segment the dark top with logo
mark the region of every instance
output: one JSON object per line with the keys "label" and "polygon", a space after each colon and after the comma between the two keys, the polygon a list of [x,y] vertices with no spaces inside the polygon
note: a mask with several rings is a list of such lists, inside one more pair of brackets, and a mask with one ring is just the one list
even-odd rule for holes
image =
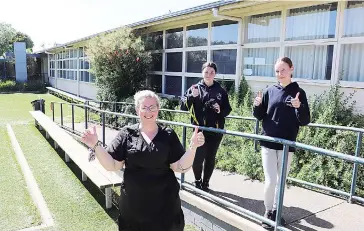
{"label": "dark top with logo", "polygon": [[[268,136],[286,139],[292,141],[296,141],[297,135],[299,130],[299,126],[303,126],[310,123],[310,112],[305,91],[299,87],[299,86],[295,81],[284,87],[278,84],[276,84],[268,88],[264,93],[261,105],[253,107],[253,115],[259,120],[263,120],[262,124],[263,128],[262,134]],[[283,144],[261,141],[261,145],[268,148],[276,150],[283,150]],[[297,109],[292,106],[291,101],[295,97],[299,91],[299,99],[301,103],[301,107]],[[290,147],[289,151],[293,152],[296,148]]]}
{"label": "dark top with logo", "polygon": [[[218,82],[214,81],[212,86],[207,86],[202,79],[201,81],[187,90],[182,98],[181,110],[186,110],[190,112],[191,118],[191,123],[195,125],[217,128],[223,129],[225,124],[225,117],[229,115],[232,109],[230,105],[227,93],[221,86]],[[199,97],[193,97],[192,92],[192,88],[197,88],[199,92]],[[220,113],[217,113],[213,106],[216,102],[220,107]]]}
{"label": "dark top with logo", "polygon": [[173,224],[181,212],[182,214],[179,192],[180,187],[173,171],[170,167],[171,164],[179,160],[183,155],[185,151],[176,134],[171,128],[162,127],[158,125],[158,132],[150,144],[145,141],[139,129],[139,123],[135,125],[124,127],[107,148],[107,152],[116,160],[125,162],[124,180],[121,188],[120,205],[120,215],[126,223],[135,224],[155,224],[148,230],[168,230]]}

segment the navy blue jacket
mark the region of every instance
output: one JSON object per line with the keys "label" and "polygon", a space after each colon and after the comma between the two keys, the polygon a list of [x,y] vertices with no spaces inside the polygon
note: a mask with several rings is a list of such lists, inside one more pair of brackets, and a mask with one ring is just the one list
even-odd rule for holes
{"label": "navy blue jacket", "polygon": [[[217,128],[223,129],[225,124],[225,117],[228,116],[232,109],[230,105],[227,93],[221,86],[218,82],[214,81],[213,86],[207,86],[202,79],[201,81],[195,84],[199,91],[199,97],[193,97],[192,93],[192,89],[194,86],[190,87],[185,93],[183,98],[182,96],[181,110],[185,110],[190,112],[191,118],[191,123],[195,125]],[[220,107],[220,113],[217,113],[213,107],[213,103],[218,103]]]}
{"label": "navy blue jacket", "polygon": [[[268,136],[286,139],[292,141],[296,141],[297,136],[300,126],[304,126],[310,123],[310,112],[305,91],[299,87],[299,86],[295,81],[284,87],[278,84],[276,84],[270,87],[264,92],[262,102],[259,106],[254,106],[253,110],[253,114],[258,120],[262,120],[263,129],[262,134]],[[283,150],[283,146],[282,144],[260,141],[261,145],[267,148],[278,150]],[[301,105],[298,109],[294,108],[290,103],[291,99],[295,98],[298,92],[300,93],[299,98]],[[289,151],[295,151],[294,147],[290,147]]]}

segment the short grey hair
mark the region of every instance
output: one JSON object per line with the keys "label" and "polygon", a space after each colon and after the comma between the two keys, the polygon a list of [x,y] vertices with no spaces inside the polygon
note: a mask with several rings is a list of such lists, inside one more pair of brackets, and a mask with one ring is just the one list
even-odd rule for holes
{"label": "short grey hair", "polygon": [[139,91],[134,95],[134,99],[135,107],[138,108],[143,100],[146,98],[154,98],[156,100],[158,108],[160,108],[160,99],[158,95],[154,92],[149,90],[141,90],[143,91]]}

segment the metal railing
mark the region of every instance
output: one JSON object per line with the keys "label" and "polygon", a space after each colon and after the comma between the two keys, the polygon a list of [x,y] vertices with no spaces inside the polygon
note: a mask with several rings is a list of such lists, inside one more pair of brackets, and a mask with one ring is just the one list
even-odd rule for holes
{"label": "metal railing", "polygon": [[[348,200],[351,204],[353,199],[355,199],[364,203],[364,200],[355,196],[356,185],[358,172],[358,164],[354,163],[352,176],[352,180],[351,184],[350,193],[339,190],[334,189],[316,184],[288,177],[288,180],[299,184],[308,186],[334,193],[344,196],[348,197]],[[364,129],[352,127],[339,126],[335,125],[330,125],[311,123],[306,126],[312,127],[330,129],[355,132],[357,137],[356,145],[355,150],[355,156],[360,157],[361,150],[362,144],[362,138],[364,131]],[[246,117],[229,115],[225,118],[230,119],[238,119],[251,121],[255,121],[254,131],[255,135],[259,133],[259,122],[256,118],[252,117]],[[88,102],[88,106],[90,102],[96,103],[102,109],[103,104],[109,104],[113,105],[114,111],[115,113],[118,104],[123,105],[135,105],[132,103],[125,102],[121,102],[101,101],[93,100]],[[163,108],[159,110],[168,112],[184,114],[189,114],[189,112],[180,110],[164,109]],[[254,148],[257,152],[258,150],[257,140],[254,140]]]}
{"label": "metal railing", "polygon": [[[225,200],[198,189],[184,182],[184,173],[181,174],[181,189],[188,189],[198,193],[230,209],[236,210],[244,215],[269,224],[275,227],[275,230],[281,230],[286,231],[290,230],[280,225],[281,219],[286,179],[287,163],[289,147],[292,147],[305,150],[322,155],[331,157],[354,163],[353,174],[353,183],[351,187],[350,193],[311,183],[295,179],[293,179],[294,181],[344,196],[348,196],[351,203],[354,200],[359,201],[364,203],[364,198],[354,196],[356,177],[358,166],[358,164],[364,164],[364,158],[359,158],[360,148],[356,150],[356,155],[353,156],[342,153],[308,145],[283,139],[266,136],[235,131],[204,127],[199,127],[200,130],[217,133],[235,136],[249,139],[266,141],[283,144],[283,162],[280,171],[280,173],[277,209],[276,222],[274,222],[256,213],[250,211]],[[53,122],[55,119],[55,109],[54,104],[60,104],[61,122],[61,126],[64,126],[63,121],[63,109],[62,105],[71,105],[72,121],[72,129],[74,132],[74,106],[84,108],[85,124],[84,128],[87,129],[88,125],[87,120],[89,111],[92,110],[101,114],[102,120],[102,142],[105,147],[105,130],[105,114],[123,117],[138,119],[138,116],[134,115],[112,112],[103,110],[84,104],[63,103],[55,102],[51,102],[53,114]],[[183,126],[182,141],[183,146],[186,147],[186,140],[187,128],[195,128],[194,125],[179,122],[175,122],[163,120],[156,120],[160,123],[178,126]],[[358,134],[358,143],[361,143],[363,129],[353,128]],[[321,125],[325,127],[333,128],[328,125]],[[342,129],[339,125],[334,127]],[[346,128],[346,130],[351,130],[350,128]]]}

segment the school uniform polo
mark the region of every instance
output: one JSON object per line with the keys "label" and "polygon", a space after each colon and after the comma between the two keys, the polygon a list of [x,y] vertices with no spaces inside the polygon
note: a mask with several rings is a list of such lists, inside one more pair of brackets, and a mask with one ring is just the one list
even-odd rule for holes
{"label": "school uniform polo", "polygon": [[139,128],[139,123],[135,125],[124,127],[118,134],[107,148],[107,152],[117,161],[125,161],[125,165],[124,178],[121,187],[121,194],[119,204],[120,211],[119,224],[119,230],[142,231],[175,231],[179,230],[183,231],[184,225],[184,216],[181,207],[179,192],[180,187],[173,171],[170,167],[171,164],[179,160],[183,155],[185,151],[176,134],[171,128],[162,127],[158,125],[158,132],[149,144],[143,137]]}

